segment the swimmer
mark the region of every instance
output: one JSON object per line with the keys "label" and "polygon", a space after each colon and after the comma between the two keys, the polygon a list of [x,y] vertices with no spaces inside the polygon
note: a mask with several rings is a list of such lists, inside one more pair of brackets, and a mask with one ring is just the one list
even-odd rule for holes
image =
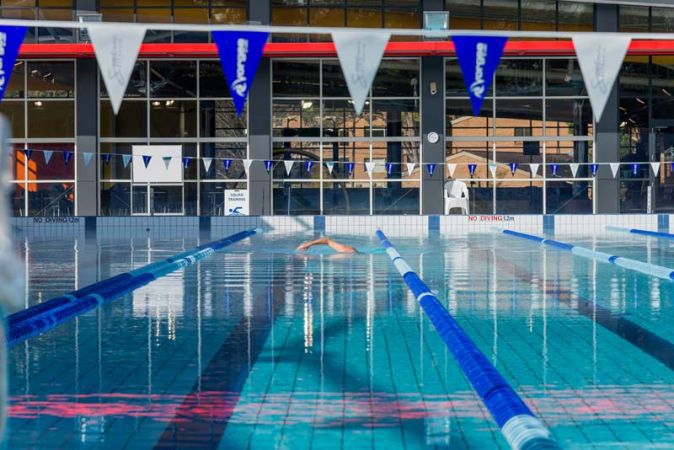
{"label": "swimmer", "polygon": [[303,251],[308,249],[313,246],[320,245],[326,245],[339,253],[354,254],[359,252],[353,247],[345,244],[343,244],[326,237],[323,237],[318,239],[310,241],[305,242],[298,246],[296,250],[299,251]]}

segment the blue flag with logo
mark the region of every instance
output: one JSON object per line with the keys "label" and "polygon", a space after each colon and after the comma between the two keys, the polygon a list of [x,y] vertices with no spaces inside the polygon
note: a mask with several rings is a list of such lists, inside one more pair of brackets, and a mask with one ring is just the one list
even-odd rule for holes
{"label": "blue flag with logo", "polygon": [[631,164],[632,171],[632,175],[635,176],[637,176],[639,168],[639,164],[637,163],[633,163],[635,164]]}
{"label": "blue flag with logo", "polygon": [[223,166],[224,170],[228,171],[230,169],[232,162],[232,160],[230,159],[224,159],[223,162]]}
{"label": "blue flag with logo", "polygon": [[388,162],[385,164],[386,170],[387,175],[391,176],[393,171],[393,163],[388,163]]}
{"label": "blue flag with logo", "polygon": [[506,37],[486,36],[452,36],[456,54],[471,102],[474,116],[478,116],[484,99],[489,91],[493,76],[499,64],[507,39]]}
{"label": "blue flag with logo", "polygon": [[518,167],[519,164],[517,163],[510,163],[509,165],[511,172],[512,175],[514,176]]}
{"label": "blue flag with logo", "polygon": [[429,176],[433,177],[436,167],[436,163],[430,163],[426,165]]}
{"label": "blue flag with logo", "polygon": [[349,175],[352,175],[354,170],[354,163],[352,162],[346,162],[345,165],[345,167]]}
{"label": "blue flag with logo", "polygon": [[592,176],[596,176],[598,171],[599,165],[597,164],[590,164],[590,165]]}
{"label": "blue flag with logo", "polygon": [[142,155],[142,157],[145,168],[147,168],[152,158],[152,156],[150,155]]}
{"label": "blue flag with logo", "polygon": [[237,116],[242,115],[249,91],[262,56],[264,47],[269,37],[269,33],[263,32],[223,31],[212,31],[213,39],[217,46],[223,69],[233,100]]}
{"label": "blue flag with logo", "polygon": [[14,26],[0,26],[0,100],[4,99],[3,98],[11,76],[19,49],[24,39],[27,29],[26,27]]}
{"label": "blue flag with logo", "polygon": [[110,162],[111,158],[111,154],[103,154],[102,157],[103,160],[105,165],[108,165]]}
{"label": "blue flag with logo", "polygon": [[64,151],[62,157],[63,155],[63,160],[65,165],[68,165],[73,155],[73,153],[69,151]]}
{"label": "blue flag with logo", "polygon": [[273,166],[273,161],[269,160],[265,160],[264,162],[264,166],[267,173],[269,173],[271,170]]}
{"label": "blue flag with logo", "polygon": [[187,169],[189,166],[191,162],[191,158],[189,157],[183,157],[183,159],[182,160],[184,169]]}
{"label": "blue flag with logo", "polygon": [[477,166],[476,164],[472,163],[467,165],[469,166],[468,167],[471,178],[475,173]]}

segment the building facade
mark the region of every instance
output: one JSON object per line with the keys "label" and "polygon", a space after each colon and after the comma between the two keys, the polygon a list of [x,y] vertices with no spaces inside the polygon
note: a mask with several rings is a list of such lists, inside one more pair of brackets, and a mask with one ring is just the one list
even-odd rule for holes
{"label": "building facade", "polygon": [[[474,118],[455,56],[431,51],[429,42],[393,35],[397,50],[386,52],[362,115],[356,117],[335,52],[314,50],[313,43],[330,40],[326,35],[273,35],[273,51],[267,53],[256,76],[244,117],[236,117],[213,45],[207,33],[148,31],[145,42],[155,45],[140,54],[119,115],[113,114],[90,47],[65,45],[87,41],[77,30],[41,28],[30,30],[26,42],[31,48],[20,53],[1,111],[11,119],[15,152],[12,205],[16,216],[226,215],[225,190],[243,189],[248,192],[250,214],[443,214],[444,186],[450,164],[455,165],[453,177],[469,185],[471,214],[532,214],[666,212],[674,211],[674,111],[672,107],[674,50],[629,55],[626,59],[602,120],[596,124],[574,53],[562,50],[553,40],[518,40],[518,51],[505,54],[479,117]],[[674,32],[674,7],[666,2],[614,4],[558,0],[35,0],[0,0],[0,17],[8,18],[72,20],[84,12],[98,12],[104,21],[192,23],[254,23],[296,26],[422,28],[423,11],[449,10],[450,29],[580,31]],[[129,157],[133,145],[180,145],[183,157],[192,158],[178,183],[135,183]],[[586,163],[623,162],[616,178],[606,165],[593,177]],[[646,163],[631,171],[629,162],[660,162],[662,168],[656,177]],[[433,176],[419,163],[437,163]],[[241,159],[256,159],[246,174]],[[371,178],[365,170],[365,162],[376,162]],[[261,160],[278,161],[268,173]],[[426,139],[432,131],[441,137],[436,143]],[[580,164],[577,174],[571,174],[570,163]],[[542,164],[535,175],[530,172],[531,164]],[[296,161],[289,173],[283,161]],[[234,160],[229,168],[220,163],[224,158]],[[477,164],[472,174],[467,164]]]}

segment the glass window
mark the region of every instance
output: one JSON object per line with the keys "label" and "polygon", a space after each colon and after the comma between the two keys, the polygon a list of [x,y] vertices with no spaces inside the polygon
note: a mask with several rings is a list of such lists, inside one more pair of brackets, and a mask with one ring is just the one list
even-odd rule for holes
{"label": "glass window", "polygon": [[197,90],[196,75],[196,62],[192,61],[150,61],[150,79],[151,93],[152,97],[181,98],[185,98],[196,97]]}
{"label": "glass window", "polygon": [[489,30],[518,30],[518,0],[483,0],[483,28]]}
{"label": "glass window", "polygon": [[233,183],[206,182],[204,183],[200,183],[200,214],[203,216],[223,216],[228,213],[224,208],[225,194],[225,190],[242,189],[247,189],[247,185],[245,182]]}
{"label": "glass window", "polygon": [[520,29],[528,31],[555,31],[556,27],[557,11],[555,2],[550,0],[521,0],[520,21]]}
{"label": "glass window", "polygon": [[28,76],[27,81],[29,98],[74,98],[74,62],[69,62],[54,61],[52,62],[28,62]]}
{"label": "glass window", "polygon": [[201,125],[200,137],[245,137],[247,133],[247,125],[246,121],[247,113],[245,109],[241,117],[237,117],[233,103],[230,99],[224,100],[208,100],[200,102]]}
{"label": "glass window", "polygon": [[[242,160],[247,157],[246,143],[205,143],[200,145],[200,151],[201,161],[193,161],[192,164],[199,163],[200,179],[221,179],[246,180],[246,174],[244,169]],[[225,160],[231,160],[229,168],[226,167]],[[212,158],[209,166],[204,158]]]}
{"label": "glass window", "polygon": [[316,97],[320,96],[320,65],[318,61],[281,61],[275,60],[272,65],[273,79],[273,97]]}
{"label": "glass window", "polygon": [[146,137],[148,133],[147,130],[147,103],[144,101],[123,101],[120,108],[119,114],[115,115],[114,114],[109,100],[100,100],[100,131],[101,137]]}
{"label": "glass window", "polygon": [[546,135],[559,137],[576,136],[588,136],[592,135],[592,129],[593,119],[591,105],[589,99],[568,99],[546,100]]}
{"label": "glass window", "polygon": [[[460,67],[456,59],[448,59],[446,63],[446,71],[445,92],[447,97],[466,97],[468,96],[465,83],[463,77]],[[491,95],[493,89],[490,85],[490,91],[488,91],[486,95]]]}
{"label": "glass window", "polygon": [[104,216],[129,216],[131,213],[131,184],[122,182],[102,182],[100,185],[100,213]]}
{"label": "glass window", "polygon": [[[125,165],[123,155],[132,155],[132,144],[122,144],[100,143],[100,156],[99,160],[100,168],[100,177],[104,180],[131,180],[131,175],[132,165],[130,162]],[[110,155],[107,164],[103,155]]]}
{"label": "glass window", "polygon": [[575,1],[559,1],[558,5],[559,13],[559,31],[593,31],[594,13],[593,5],[588,3],[582,3]]}
{"label": "glass window", "polygon": [[230,95],[220,61],[200,61],[199,66],[199,81],[200,85],[199,87],[201,97],[212,98],[229,98]]}
{"label": "glass window", "polygon": [[[125,98],[140,98],[147,97],[147,61],[138,61],[135,65],[125,93]],[[108,94],[102,77],[100,77],[100,96],[107,98]]]}
{"label": "glass window", "polygon": [[373,184],[373,213],[379,215],[395,214],[406,215],[411,214],[416,215],[420,213],[419,200],[419,187],[420,183],[417,179],[407,181],[378,181]]}
{"label": "glass window", "polygon": [[649,183],[647,180],[638,180],[634,181],[630,180],[622,180],[620,183],[620,213],[646,213],[647,209],[647,190]]}
{"label": "glass window", "polygon": [[[516,136],[519,130],[526,129],[525,136],[543,136],[543,103],[542,99],[533,98],[531,99],[504,99],[496,98],[496,118],[495,122],[496,130],[495,132],[496,136]],[[522,135],[520,130],[518,134]]]}
{"label": "glass window", "polygon": [[620,5],[619,8],[619,14],[620,32],[649,32],[649,8],[647,7]]}
{"label": "glass window", "polygon": [[[488,172],[487,163],[493,161],[493,143],[483,140],[478,140],[474,141],[467,141],[447,142],[446,147],[447,163],[457,164],[453,179],[471,179],[469,178],[479,179],[490,178],[491,176]],[[471,176],[469,168],[469,164],[475,164],[473,175]]]}
{"label": "glass window", "polygon": [[492,181],[484,180],[480,180],[473,178],[469,179],[465,179],[456,178],[461,181],[465,182],[468,187],[469,193],[469,214],[494,214],[494,184]]}
{"label": "glass window", "polygon": [[272,106],[272,121],[273,135],[287,137],[302,136],[300,137],[316,136],[320,136],[320,106],[318,100],[274,100]]}
{"label": "glass window", "polygon": [[664,8],[652,7],[651,10],[652,32],[656,33],[661,32],[665,33],[674,31],[674,8]]}
{"label": "glass window", "polygon": [[534,59],[506,59],[502,60],[496,73],[496,95],[501,97],[506,96],[543,96],[542,88],[543,68],[542,60]]}
{"label": "glass window", "polygon": [[326,97],[350,97],[350,96],[342,70],[338,60],[324,60],[322,65],[323,75],[323,90],[322,95]]}
{"label": "glass window", "polygon": [[[357,117],[351,100],[327,100],[323,102],[323,136],[328,137],[370,137],[370,126],[369,101],[367,101],[363,113]],[[382,125],[385,129],[386,124]]]}
{"label": "glass window", "polygon": [[586,96],[587,94],[581,72],[578,63],[576,59],[546,59],[546,96]]}
{"label": "glass window", "polygon": [[21,60],[17,60],[15,64],[8,84],[7,84],[4,96],[5,99],[19,98],[23,98],[25,94],[25,72],[26,62]]}
{"label": "glass window", "polygon": [[372,95],[375,97],[419,97],[419,59],[399,60],[387,60],[382,61],[372,86]]}
{"label": "glass window", "polygon": [[315,215],[320,214],[320,183],[310,181],[296,182],[277,182],[273,184],[273,215]]}
{"label": "glass window", "polygon": [[323,185],[323,214],[330,215],[368,215],[370,212],[370,188],[369,183],[339,182],[325,182]]}
{"label": "glass window", "polygon": [[[29,180],[71,180],[75,178],[75,165],[72,160],[67,165],[62,155],[67,151],[73,153],[75,147],[71,144],[30,144],[29,147],[33,151],[29,166]],[[45,151],[52,152],[50,157]]]}
{"label": "glass window", "polygon": [[197,101],[167,100],[153,100],[150,105],[150,135],[153,137],[196,137],[197,133],[196,127],[197,117]]}
{"label": "glass window", "polygon": [[547,214],[591,214],[593,211],[592,186],[592,181],[548,181],[546,184],[546,200]]}
{"label": "glass window", "polygon": [[372,118],[371,120],[373,137],[412,137],[419,136],[420,131],[419,100],[374,100],[372,107]]}
{"label": "glass window", "polygon": [[[28,102],[28,138],[73,138],[75,133],[75,118],[74,101],[58,101],[38,100]],[[58,126],[45,126],[45,124],[58,124]]]}
{"label": "glass window", "polygon": [[25,137],[25,101],[17,101],[5,100],[0,103],[0,113],[6,116],[10,123],[11,127],[12,137],[17,138],[21,138]]}
{"label": "glass window", "polygon": [[28,216],[74,216],[75,192],[73,183],[65,183],[31,183],[27,185],[29,193],[28,198]]}
{"label": "glass window", "polygon": [[458,1],[450,0],[446,0],[446,4],[445,9],[449,11],[450,21],[450,29],[481,29],[481,19],[482,15],[481,10],[481,0],[464,0]]}
{"label": "glass window", "polygon": [[496,214],[542,214],[543,210],[542,197],[543,182],[538,180],[523,180],[521,181],[500,181],[496,183]]}
{"label": "glass window", "polygon": [[464,99],[454,100],[446,99],[447,128],[447,136],[455,138],[464,137],[493,136],[494,131],[493,108],[493,99],[486,99],[480,111],[480,116],[473,116],[472,108],[469,99]]}

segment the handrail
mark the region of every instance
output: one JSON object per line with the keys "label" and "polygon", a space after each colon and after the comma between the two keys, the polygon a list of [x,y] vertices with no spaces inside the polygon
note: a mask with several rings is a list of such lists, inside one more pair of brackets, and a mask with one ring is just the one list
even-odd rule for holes
{"label": "handrail", "polygon": [[378,229],[376,233],[391,260],[446,345],[453,355],[457,363],[489,411],[511,447],[518,450],[551,449],[559,449],[558,445],[551,437],[551,433],[533,413],[460,326],[416,273],[406,263],[382,231]]}

